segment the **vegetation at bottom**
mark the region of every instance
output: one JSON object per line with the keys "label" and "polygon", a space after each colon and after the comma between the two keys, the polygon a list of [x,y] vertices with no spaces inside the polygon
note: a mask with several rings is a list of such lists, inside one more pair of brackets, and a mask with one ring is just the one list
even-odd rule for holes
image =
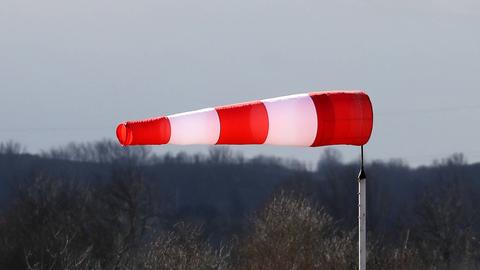
{"label": "vegetation at bottom", "polygon": [[[149,148],[123,148],[110,141],[99,141],[94,143],[71,144],[33,155],[18,144],[11,142],[0,143],[0,269],[237,269],[241,270],[260,269],[270,270],[295,269],[357,269],[357,217],[356,176],[359,164],[342,162],[337,152],[326,150],[314,170],[297,161],[265,157],[246,158],[226,148],[214,148],[206,155],[156,154]],[[413,169],[401,161],[372,161],[367,164],[368,217],[368,269],[480,269],[480,224],[478,212],[480,185],[480,164],[468,164],[460,153],[428,165]]]}

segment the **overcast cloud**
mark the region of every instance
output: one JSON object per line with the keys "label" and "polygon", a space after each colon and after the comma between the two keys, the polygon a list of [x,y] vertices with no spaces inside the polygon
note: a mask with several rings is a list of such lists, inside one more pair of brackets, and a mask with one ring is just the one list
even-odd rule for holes
{"label": "overcast cloud", "polygon": [[[374,132],[367,149],[367,158],[403,158],[413,165],[430,163],[433,158],[443,157],[453,152],[464,152],[471,163],[480,159],[480,2],[472,0],[440,1],[413,0],[409,1],[353,0],[327,1],[160,1],[156,0],[116,1],[93,0],[73,1],[41,1],[1,0],[0,8],[0,140],[15,139],[34,152],[71,141],[86,141],[115,137],[114,130],[118,122],[203,108],[212,106],[310,91],[334,89],[365,89],[373,100],[375,115]],[[296,158],[312,162],[318,159],[321,149],[247,146],[237,148],[249,155],[261,153]],[[202,151],[205,147],[170,147],[158,147],[158,151]],[[340,146],[335,148],[342,150],[347,161],[357,156],[358,148]]]}

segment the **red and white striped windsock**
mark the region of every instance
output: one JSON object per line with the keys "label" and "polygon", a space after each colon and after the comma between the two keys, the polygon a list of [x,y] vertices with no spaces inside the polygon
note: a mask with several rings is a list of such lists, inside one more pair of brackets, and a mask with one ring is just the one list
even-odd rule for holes
{"label": "red and white striped windsock", "polygon": [[119,142],[123,145],[200,144],[262,144],[304,146],[316,146],[341,144],[356,145],[363,145],[367,143],[371,135],[373,124],[373,112],[371,102],[367,94],[362,91],[326,91],[294,95],[205,109],[138,121],[130,121],[122,123],[118,126],[116,131]]}

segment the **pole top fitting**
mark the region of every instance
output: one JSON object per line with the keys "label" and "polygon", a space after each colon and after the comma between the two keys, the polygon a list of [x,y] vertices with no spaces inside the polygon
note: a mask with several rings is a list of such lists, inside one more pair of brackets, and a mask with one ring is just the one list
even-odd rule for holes
{"label": "pole top fitting", "polygon": [[360,170],[358,177],[358,181],[361,181],[366,179],[365,169],[364,171],[363,166]]}
{"label": "pole top fitting", "polygon": [[364,168],[364,157],[363,144],[361,147],[361,166],[360,171],[358,177],[358,181],[360,181],[366,179],[366,174]]}

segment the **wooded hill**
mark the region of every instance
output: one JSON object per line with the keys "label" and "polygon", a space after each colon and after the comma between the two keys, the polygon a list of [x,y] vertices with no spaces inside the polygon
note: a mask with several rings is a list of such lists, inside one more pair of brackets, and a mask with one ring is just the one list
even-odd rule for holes
{"label": "wooded hill", "polygon": [[[273,198],[276,193],[277,202],[290,198],[314,217],[325,214],[336,229],[334,235],[341,235],[349,244],[347,252],[353,256],[334,268],[310,268],[304,263],[304,269],[349,269],[355,266],[355,238],[357,219],[357,185],[358,163],[343,163],[337,152],[330,150],[320,156],[315,171],[307,170],[301,162],[261,156],[248,159],[224,147],[213,147],[208,154],[159,155],[144,147],[123,148],[110,140],[90,143],[71,144],[34,155],[25,152],[20,145],[11,142],[0,144],[0,237],[1,241],[0,269],[47,269],[51,264],[62,269],[69,258],[78,264],[71,263],[70,269],[96,268],[101,269],[113,269],[127,263],[125,258],[142,249],[165,232],[192,231],[201,243],[195,247],[208,251],[203,258],[222,258],[215,269],[234,267],[245,269],[259,269],[258,261],[247,265],[235,264],[235,258],[257,248],[251,236],[263,214],[268,216],[268,209],[276,209]],[[480,203],[480,164],[468,164],[460,153],[426,166],[411,168],[400,160],[367,162],[367,225],[370,247],[379,258],[369,254],[370,267],[385,267],[387,263],[399,263],[409,269],[426,265],[448,267],[458,266],[475,268],[480,258],[478,253],[480,226],[478,207]],[[52,255],[53,246],[71,244],[72,252],[64,259],[61,252]],[[402,262],[384,262],[386,256],[396,250],[403,250]],[[228,259],[216,256],[225,243],[232,249]],[[279,205],[285,215],[291,202]],[[319,211],[312,214],[306,210],[311,208]],[[93,264],[88,267],[83,264],[88,262]],[[404,262],[412,258],[411,264]]]}

